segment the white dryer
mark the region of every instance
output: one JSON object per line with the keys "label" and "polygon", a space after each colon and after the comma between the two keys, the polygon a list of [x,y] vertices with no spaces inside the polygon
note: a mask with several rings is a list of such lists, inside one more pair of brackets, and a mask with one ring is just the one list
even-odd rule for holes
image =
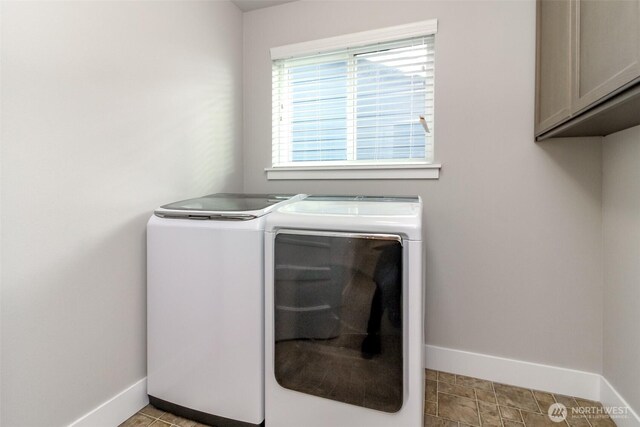
{"label": "white dryer", "polygon": [[302,196],[227,194],[214,194],[209,196],[168,204],[156,210],[147,225],[148,272],[147,291],[148,338],[147,342],[148,390],[150,401],[154,406],[206,424],[217,425],[259,425],[264,421],[263,298],[263,258],[265,218],[274,208]]}
{"label": "white dryer", "polygon": [[424,380],[423,361],[423,284],[422,203],[418,197],[312,196],[280,207],[266,218],[265,239],[265,423],[270,427],[373,427],[377,426],[418,427],[423,425]]}

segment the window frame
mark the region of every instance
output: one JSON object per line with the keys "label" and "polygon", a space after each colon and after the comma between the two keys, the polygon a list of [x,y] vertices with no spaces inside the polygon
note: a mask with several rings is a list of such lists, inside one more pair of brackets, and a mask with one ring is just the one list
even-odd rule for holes
{"label": "window frame", "polygon": [[[421,160],[414,161],[402,159],[398,160],[373,161],[369,162],[360,161],[356,163],[349,161],[313,162],[296,162],[300,164],[274,165],[265,169],[268,179],[412,179],[439,179],[440,164],[433,162],[429,163]],[[378,43],[387,42],[423,36],[435,35],[437,31],[437,18],[423,21],[333,37],[271,48],[271,61],[299,56],[312,55],[334,50],[359,47]],[[347,141],[347,151],[351,143],[352,150],[355,141]],[[274,148],[274,138],[272,134],[272,151]],[[354,58],[348,58],[351,63]],[[271,160],[273,163],[273,150]],[[288,150],[289,156],[292,150]]]}

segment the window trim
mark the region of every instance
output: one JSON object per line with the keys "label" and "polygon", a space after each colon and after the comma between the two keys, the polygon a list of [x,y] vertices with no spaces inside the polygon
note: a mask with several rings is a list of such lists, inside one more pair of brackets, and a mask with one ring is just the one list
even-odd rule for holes
{"label": "window trim", "polygon": [[304,42],[270,48],[271,56],[271,60],[284,59],[297,56],[310,55],[317,54],[331,50],[336,50],[351,47],[356,47],[408,38],[433,35],[437,33],[437,18],[428,20],[377,29]]}
{"label": "window trim", "polygon": [[374,179],[414,180],[419,179],[439,179],[441,164],[431,163],[405,163],[391,164],[386,163],[365,165],[305,166],[295,166],[273,167],[265,168],[266,175],[268,180],[351,180]]}
{"label": "window trim", "polygon": [[[351,164],[345,165],[324,163],[317,166],[304,165],[296,166],[273,166],[265,169],[268,180],[309,179],[313,180],[336,179],[438,179],[441,165],[436,163],[402,161],[397,163],[384,161],[380,163],[364,164]],[[351,47],[356,47],[408,38],[433,35],[437,33],[438,22],[436,18],[422,21],[309,41],[270,48],[271,60],[285,59],[298,56],[311,55]]]}

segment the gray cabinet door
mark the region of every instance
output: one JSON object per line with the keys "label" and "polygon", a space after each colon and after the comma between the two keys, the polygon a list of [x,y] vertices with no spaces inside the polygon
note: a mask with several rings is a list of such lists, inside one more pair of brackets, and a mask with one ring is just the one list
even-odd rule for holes
{"label": "gray cabinet door", "polygon": [[640,0],[579,0],[576,5],[576,62],[574,84],[574,97],[572,109],[574,115],[599,100],[617,91],[640,76]]}
{"label": "gray cabinet door", "polygon": [[537,5],[537,45],[536,120],[536,134],[539,134],[568,118],[571,112],[572,94],[572,54],[575,33],[574,28],[575,22],[573,18],[577,0],[562,0],[558,1],[538,0]]}

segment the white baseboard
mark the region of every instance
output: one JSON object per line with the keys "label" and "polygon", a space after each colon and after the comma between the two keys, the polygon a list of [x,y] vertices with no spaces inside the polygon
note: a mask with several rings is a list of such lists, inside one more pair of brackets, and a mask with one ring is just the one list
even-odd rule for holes
{"label": "white baseboard", "polygon": [[600,394],[600,382],[601,376],[598,374],[505,358],[476,353],[426,345],[425,350],[425,366],[430,369],[489,379],[493,381],[532,389],[549,391],[561,394],[579,397],[592,400],[599,400]]}
{"label": "white baseboard", "polygon": [[[602,402],[604,406],[628,408],[628,417],[614,419],[619,427],[640,427],[640,418],[606,379],[599,374],[470,352],[426,345],[425,350],[425,366],[431,369],[476,377],[532,389],[548,391]],[[113,427],[117,426],[143,407],[148,404],[146,378],[143,378],[74,422],[68,427]]]}
{"label": "white baseboard", "polygon": [[604,377],[599,374],[535,363],[452,349],[429,345],[425,345],[425,366],[430,369],[489,379],[498,382],[528,388],[584,398],[601,402],[606,407],[618,407],[627,408],[627,417],[614,419],[619,427],[640,427],[640,418]]}
{"label": "white baseboard", "polygon": [[130,386],[72,423],[69,427],[116,427],[134,414],[148,404],[146,377]]}
{"label": "white baseboard", "polygon": [[623,408],[627,408],[626,416],[618,418],[612,415],[618,427],[640,427],[640,418],[638,415],[623,398],[604,377],[601,377],[600,393],[600,397],[599,401],[606,407]]}

